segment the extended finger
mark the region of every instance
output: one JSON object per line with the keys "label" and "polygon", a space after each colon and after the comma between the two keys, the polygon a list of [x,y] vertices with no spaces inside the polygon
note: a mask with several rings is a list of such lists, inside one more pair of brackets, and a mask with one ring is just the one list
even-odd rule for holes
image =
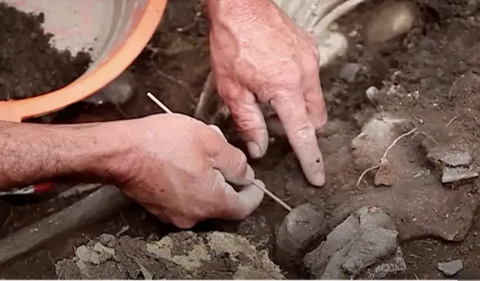
{"label": "extended finger", "polygon": [[268,133],[263,115],[257,103],[254,95],[245,88],[231,81],[219,83],[218,91],[220,91],[225,103],[226,103],[239,130],[247,144],[248,149],[251,157],[256,158],[262,157],[266,152],[268,145]]}
{"label": "extended finger", "polygon": [[277,114],[281,120],[290,143],[298,158],[305,174],[310,183],[317,186],[322,186],[325,181],[323,157],[318,146],[317,139],[315,133],[315,128],[308,116],[304,99],[303,94],[291,92],[283,92],[275,96],[271,103]]}

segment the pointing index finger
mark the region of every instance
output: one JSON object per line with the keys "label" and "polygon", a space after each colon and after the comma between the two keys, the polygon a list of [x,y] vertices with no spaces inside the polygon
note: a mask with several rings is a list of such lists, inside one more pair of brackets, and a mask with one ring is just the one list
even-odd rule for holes
{"label": "pointing index finger", "polygon": [[315,128],[310,119],[307,112],[303,93],[284,92],[278,94],[271,102],[272,106],[281,120],[290,143],[299,160],[306,177],[310,183],[316,186],[323,186],[325,179],[323,158],[318,145],[315,133]]}

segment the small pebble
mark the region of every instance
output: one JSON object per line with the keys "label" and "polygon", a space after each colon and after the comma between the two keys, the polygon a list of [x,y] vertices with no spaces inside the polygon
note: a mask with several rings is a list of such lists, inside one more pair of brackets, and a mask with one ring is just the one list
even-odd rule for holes
{"label": "small pebble", "polygon": [[408,32],[413,27],[418,15],[418,8],[415,2],[407,1],[386,1],[373,13],[372,18],[367,27],[366,38],[368,43],[381,43]]}
{"label": "small pebble", "polygon": [[133,96],[134,92],[134,78],[133,74],[128,71],[125,71],[115,79],[95,94],[84,101],[92,104],[99,105],[108,103],[116,105],[120,105],[126,103]]}
{"label": "small pebble", "polygon": [[457,260],[452,261],[443,263],[438,263],[437,268],[440,271],[446,276],[449,277],[453,276],[463,269],[463,263],[462,261],[457,259]]}
{"label": "small pebble", "polygon": [[342,68],[339,75],[341,79],[342,79],[349,83],[353,83],[355,79],[355,78],[359,71],[361,67],[359,64],[355,63],[346,63]]}
{"label": "small pebble", "polygon": [[374,102],[378,99],[379,89],[373,86],[370,86],[366,91],[366,95],[369,100],[373,102]]}

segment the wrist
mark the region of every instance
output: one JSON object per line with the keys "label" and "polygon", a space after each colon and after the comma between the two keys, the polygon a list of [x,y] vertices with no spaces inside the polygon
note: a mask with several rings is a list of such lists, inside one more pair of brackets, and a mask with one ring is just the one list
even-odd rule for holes
{"label": "wrist", "polygon": [[236,0],[232,1],[216,0],[203,0],[207,8],[207,13],[210,21],[220,20],[224,18],[236,18],[242,20],[242,19],[250,21],[255,19],[256,16],[252,18],[253,14],[254,13],[258,15],[267,12],[276,6],[271,0]]}
{"label": "wrist", "polygon": [[126,175],[134,170],[136,165],[135,156],[135,148],[139,145],[136,141],[133,130],[134,126],[125,124],[133,121],[118,121],[114,122],[110,122],[95,124],[95,126],[87,127],[77,133],[77,137],[81,139],[84,136],[89,136],[89,140],[84,140],[88,142],[78,147],[77,155],[74,156],[70,155],[70,163],[74,163],[72,170],[72,174],[87,175],[100,181],[114,184],[125,181]]}

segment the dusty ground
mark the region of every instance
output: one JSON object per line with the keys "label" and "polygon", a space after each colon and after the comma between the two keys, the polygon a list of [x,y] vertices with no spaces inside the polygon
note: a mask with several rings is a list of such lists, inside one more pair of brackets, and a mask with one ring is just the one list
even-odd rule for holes
{"label": "dusty ground", "polygon": [[[341,21],[340,29],[349,35],[350,48],[347,56],[322,72],[321,78],[331,123],[318,139],[326,161],[327,185],[319,189],[308,186],[286,141],[278,139],[273,141],[264,159],[252,162],[257,173],[270,189],[293,206],[309,202],[326,210],[332,228],[357,208],[367,204],[375,204],[387,210],[396,221],[402,241],[402,247],[408,267],[408,278],[445,278],[436,268],[438,262],[461,259],[465,268],[455,277],[465,279],[479,278],[480,218],[475,216],[479,198],[478,180],[468,181],[453,185],[441,185],[440,180],[441,174],[427,158],[428,143],[434,146],[463,144],[473,157],[475,167],[480,156],[478,146],[480,122],[477,118],[480,108],[480,76],[477,71],[480,66],[480,12],[459,1],[452,5],[442,1],[423,1],[416,26],[405,35],[381,45],[364,45],[362,26],[368,21],[372,8],[366,4]],[[151,90],[175,111],[191,113],[198,93],[208,72],[207,22],[204,18],[195,16],[200,10],[195,1],[171,1],[164,22],[151,42],[150,48],[144,51],[131,68],[137,79],[136,96],[129,103],[118,108],[111,106],[82,108],[82,114],[64,113],[63,122],[96,121],[141,116],[160,111],[143,96],[146,90]],[[128,236],[159,237],[171,230],[137,207],[132,208],[105,222],[90,226],[66,237],[26,258],[1,268],[1,277],[20,278],[55,277],[53,261],[72,255],[72,245],[78,245],[102,233],[116,233],[129,224]],[[352,141],[376,112],[388,112],[398,118],[406,120],[404,125],[394,130],[397,135],[416,127],[418,132],[399,141],[387,158],[392,165],[394,178],[392,187],[373,187],[373,172],[366,175],[357,187],[357,182],[364,169],[377,164],[362,156],[361,149],[352,150]],[[246,222],[236,223],[214,221],[201,224],[196,230],[216,229],[240,232],[271,251],[273,233],[287,213],[267,198],[261,206]],[[52,211],[70,203],[44,199],[34,203],[17,204],[1,232],[5,235]],[[348,83],[339,78],[339,72],[346,63],[355,63],[362,66],[353,82]],[[368,100],[365,92],[371,85],[381,90],[375,101]],[[224,127],[232,142],[244,147],[228,123]],[[297,273],[289,277],[306,277]],[[31,211],[37,211],[34,219]]]}

